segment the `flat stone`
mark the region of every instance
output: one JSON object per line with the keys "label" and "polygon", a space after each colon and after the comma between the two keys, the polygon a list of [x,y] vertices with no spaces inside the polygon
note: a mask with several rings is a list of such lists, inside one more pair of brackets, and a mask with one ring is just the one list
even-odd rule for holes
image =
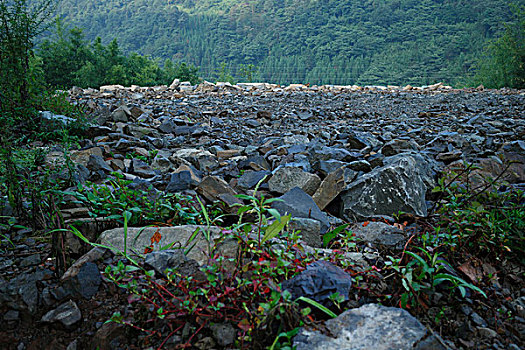
{"label": "flat stone", "polygon": [[209,201],[213,203],[218,200],[224,203],[230,207],[237,203],[242,204],[242,201],[234,196],[237,194],[223,179],[215,176],[208,176],[197,186],[197,192],[205,197]]}
{"label": "flat stone", "polygon": [[[144,253],[145,249],[151,245],[151,237],[158,232],[160,235],[160,241],[152,249],[157,250],[161,247],[165,247],[173,243],[175,247],[187,248],[190,244],[189,239],[198,229],[200,231],[190,245],[196,244],[194,248],[187,254],[187,257],[196,261],[201,265],[207,262],[208,258],[207,243],[203,233],[208,232],[207,226],[189,225],[182,226],[162,227],[148,227],[144,228],[132,227],[128,228],[127,235],[128,236],[127,243],[128,253],[135,251],[139,253]],[[112,247],[113,250],[120,251],[124,250],[124,228],[114,228],[116,229],[107,230],[102,233],[99,240],[101,244]],[[217,238],[222,234],[222,229],[218,227],[213,226],[209,228],[210,236],[213,239]]]}
{"label": "flat stone", "polygon": [[70,157],[72,161],[78,164],[82,164],[82,165],[87,167],[88,162],[91,155],[96,155],[102,157],[103,157],[103,153],[101,148],[99,147],[92,147],[87,149],[72,151],[70,153]]}
{"label": "flat stone", "polygon": [[252,189],[266,176],[270,176],[271,172],[263,170],[259,171],[247,170],[241,176],[238,180],[236,185],[240,188],[245,189]]}
{"label": "flat stone", "polygon": [[314,162],[313,168],[315,171],[326,177],[327,176],[331,173],[335,171],[339,168],[347,164],[349,164],[345,162],[336,160],[322,160],[315,163]]}
{"label": "flat stone", "polygon": [[225,150],[217,151],[217,157],[220,159],[229,159],[240,155],[240,150],[233,149],[235,150]]}
{"label": "flat stone", "polygon": [[349,350],[390,350],[405,349],[428,350],[432,349],[439,350],[445,349],[437,340],[434,335],[429,335],[425,326],[403,309],[382,306],[377,304],[366,304],[359,308],[348,310],[334,319],[326,321],[326,326],[334,338],[328,336],[318,331],[309,330],[302,328],[297,336],[293,339],[293,343],[297,350],[324,350],[328,349]]}
{"label": "flat stone", "polygon": [[70,327],[82,319],[82,314],[76,303],[71,300],[63,304],[62,304],[57,308],[48,312],[42,317],[41,321],[49,323],[56,322],[61,322],[65,327]]}
{"label": "flat stone", "polygon": [[418,150],[418,145],[415,141],[411,140],[399,139],[394,140],[390,141],[383,146],[381,150],[381,153],[388,157],[396,154],[401,153],[407,150]]}
{"label": "flat stone", "polygon": [[358,223],[352,226],[350,230],[354,233],[356,237],[364,241],[378,245],[398,248],[402,248],[406,238],[402,230],[382,222],[368,222],[366,223]]}
{"label": "flat stone", "polygon": [[42,262],[40,254],[34,254],[24,258],[20,261],[20,265],[21,267],[25,267],[37,265],[41,263]]}

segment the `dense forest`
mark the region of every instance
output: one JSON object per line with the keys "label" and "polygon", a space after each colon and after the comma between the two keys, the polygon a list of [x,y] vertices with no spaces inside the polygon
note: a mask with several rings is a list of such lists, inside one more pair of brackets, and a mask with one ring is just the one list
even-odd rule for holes
{"label": "dense forest", "polygon": [[[103,44],[116,38],[125,53],[136,52],[163,60],[167,58],[199,67],[201,78],[215,80],[225,69],[239,80],[248,66],[252,71],[249,75],[254,79],[268,82],[283,83],[299,82],[317,84],[428,84],[441,81],[454,85],[466,84],[475,69],[475,63],[487,41],[501,34],[504,30],[503,23],[509,21],[512,15],[508,0],[365,0],[361,1],[339,0],[108,0],[94,1],[80,0],[62,0],[57,11],[68,24],[82,28],[89,41],[101,36]],[[525,0],[518,0],[517,4],[525,4]]]}

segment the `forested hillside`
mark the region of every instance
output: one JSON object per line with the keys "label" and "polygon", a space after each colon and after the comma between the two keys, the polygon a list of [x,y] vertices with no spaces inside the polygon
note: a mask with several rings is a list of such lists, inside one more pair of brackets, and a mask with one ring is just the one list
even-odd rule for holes
{"label": "forested hillside", "polygon": [[124,51],[183,61],[200,67],[200,75],[206,79],[216,78],[221,64],[237,78],[241,76],[240,67],[253,64],[256,68],[254,79],[270,82],[285,83],[296,82],[318,84],[427,84],[441,81],[451,84],[463,84],[472,73],[474,63],[487,40],[502,32],[504,22],[509,19],[511,13],[508,0],[311,0],[98,0],[62,0],[58,10],[65,18],[66,23],[83,28],[88,40],[100,36],[105,44],[116,38]]}

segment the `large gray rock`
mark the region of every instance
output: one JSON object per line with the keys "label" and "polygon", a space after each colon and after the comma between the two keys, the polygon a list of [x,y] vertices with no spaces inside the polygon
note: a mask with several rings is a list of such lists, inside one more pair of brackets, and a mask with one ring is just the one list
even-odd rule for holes
{"label": "large gray rock", "polygon": [[396,155],[384,158],[383,161],[384,165],[395,164],[407,157],[411,157],[415,161],[415,165],[425,185],[427,190],[433,189],[437,184],[436,179],[443,169],[443,166],[427,154],[418,152],[411,151],[407,151]]}
{"label": "large gray rock", "polygon": [[[194,248],[187,254],[187,258],[196,260],[201,265],[207,262],[207,242],[202,235],[209,229],[205,226],[189,225],[184,226],[162,227],[150,227],[142,228],[134,227],[128,228],[127,235],[127,244],[128,252],[135,251],[139,253],[143,253],[146,247],[150,246],[151,242],[151,238],[157,231],[161,235],[160,240],[154,248],[164,247],[174,242],[176,247],[186,247],[195,244]],[[125,233],[123,228],[114,228],[116,229],[107,230],[102,233],[99,240],[101,244],[112,247],[117,250],[124,251],[124,239]],[[211,239],[218,238],[223,230],[218,227],[209,227]],[[192,242],[188,243],[189,239],[198,228],[200,231]]]}
{"label": "large gray rock", "polygon": [[321,183],[319,176],[306,172],[300,168],[296,167],[283,167],[278,169],[268,182],[269,187],[271,191],[283,194],[295,187],[299,187],[309,195],[313,195]]}
{"label": "large gray rock", "polygon": [[405,238],[403,231],[395,227],[382,222],[368,222],[367,224],[359,223],[351,227],[351,231],[355,234],[356,237],[364,241],[372,243],[377,245],[398,248],[402,248]]}
{"label": "large gray rock", "polygon": [[348,185],[347,189],[340,194],[343,201],[343,217],[351,221],[354,221],[380,215],[385,215],[390,216],[401,211],[422,216],[427,216],[427,207],[425,201],[425,197],[426,187],[419,171],[415,160],[410,156],[405,156],[394,163],[386,165],[360,177],[355,181]]}
{"label": "large gray rock", "polygon": [[334,305],[330,298],[334,293],[338,293],[345,301],[349,299],[349,295],[352,283],[352,277],[345,271],[341,268],[327,261],[320,260],[308,265],[305,271],[288,280],[282,282],[282,289],[291,292],[293,300],[302,296],[312,299],[327,306]]}
{"label": "large gray rock", "polygon": [[279,211],[281,215],[291,214],[294,217],[315,219],[321,222],[321,233],[325,233],[328,229],[330,225],[327,215],[321,211],[312,198],[306,193],[298,187],[295,187],[281,197],[279,197],[282,201],[276,201],[272,203],[272,206]]}
{"label": "large gray rock", "polygon": [[334,338],[328,336],[318,331],[307,330],[303,327],[294,339],[294,344],[297,350],[324,350],[328,349],[349,350],[367,350],[371,349],[378,350],[429,350],[433,349],[438,350],[445,349],[434,335],[429,335],[427,329],[415,318],[409,314],[406,310],[374,304],[367,304],[359,308],[348,310],[336,318],[326,322],[326,326]]}

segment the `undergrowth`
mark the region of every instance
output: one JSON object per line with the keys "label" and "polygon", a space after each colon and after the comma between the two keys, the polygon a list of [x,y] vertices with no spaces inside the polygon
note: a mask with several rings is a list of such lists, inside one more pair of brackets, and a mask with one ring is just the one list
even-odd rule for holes
{"label": "undergrowth", "polygon": [[[448,177],[441,180],[435,191],[440,193],[436,216],[421,219],[420,224],[396,223],[412,234],[402,251],[392,255],[384,263],[363,267],[349,262],[345,255],[350,252],[362,252],[365,247],[344,224],[323,236],[323,246],[331,249],[331,255],[306,254],[300,240],[300,233],[288,231],[287,226],[290,216],[282,216],[270,207],[272,201],[256,194],[238,196],[246,203],[237,207],[237,224],[223,229],[221,240],[212,242],[205,229],[193,235],[203,234],[208,242],[208,263],[189,275],[186,270],[169,269],[160,275],[129,256],[114,266],[107,266],[104,277],[119,286],[121,292],[128,295],[129,311],[114,314],[111,320],[142,331],[141,345],[162,348],[177,339],[180,347],[190,347],[209,333],[212,323],[228,324],[235,329],[236,340],[232,347],[248,349],[292,349],[291,340],[301,326],[311,325],[367,302],[379,302],[408,309],[417,314],[422,313],[433,325],[438,325],[450,311],[447,305],[453,305],[466,298],[486,299],[491,276],[482,276],[477,281],[457,269],[472,256],[496,256],[500,259],[518,257],[523,253],[524,193],[509,186],[490,185],[476,192]],[[288,292],[283,290],[280,283],[293,277],[305,269],[309,263],[319,259],[326,259],[346,270],[353,277],[355,296],[349,299],[335,294],[330,297],[332,304],[328,308],[309,299],[293,300]],[[94,213],[102,215],[120,215],[124,212],[139,216],[138,222],[159,216],[159,208],[135,195],[126,187],[129,183],[117,178],[112,184],[112,190],[99,186],[81,190]],[[216,223],[210,219],[206,207],[199,201],[201,208],[168,208],[171,217],[176,210],[181,215],[209,226]],[[224,255],[220,245],[230,240],[236,243],[236,254]],[[437,294],[443,296],[439,302],[434,299]]]}

